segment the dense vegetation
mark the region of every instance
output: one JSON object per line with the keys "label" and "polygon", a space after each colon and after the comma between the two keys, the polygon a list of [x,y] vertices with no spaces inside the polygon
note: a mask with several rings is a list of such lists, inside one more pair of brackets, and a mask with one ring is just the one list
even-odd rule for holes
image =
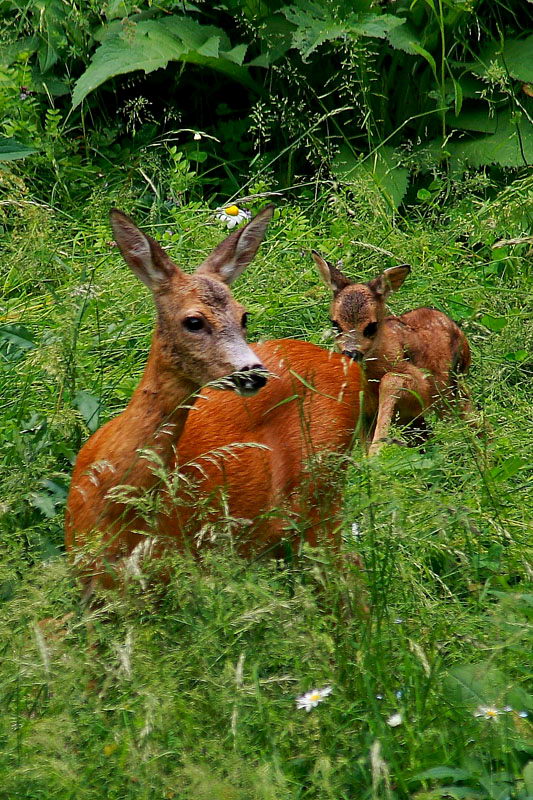
{"label": "dense vegetation", "polygon": [[[0,320],[1,473],[0,546],[0,798],[168,798],[246,800],[443,798],[533,799],[531,660],[531,606],[533,299],[531,270],[533,201],[532,153],[533,35],[531,4],[445,0],[327,2],[155,3],[0,0],[0,218],[2,241]],[[434,437],[424,450],[391,444],[369,461],[357,446],[351,456],[345,486],[345,549],[360,554],[365,570],[345,575],[326,550],[303,549],[300,559],[285,563],[247,562],[232,554],[223,520],[217,542],[200,563],[173,553],[170,585],[163,590],[133,583],[99,610],[84,608],[63,551],[63,510],[73,459],[88,434],[125,406],[143,368],[153,321],[152,303],[111,244],[107,212],[117,204],[162,241],[177,262],[191,270],[227,232],[214,210],[233,202],[254,211],[273,197],[277,212],[257,259],[233,288],[251,314],[250,338],[292,336],[332,347],[325,292],[308,255],[313,247],[365,280],[392,263],[411,263],[412,275],[390,305],[395,313],[427,303],[459,320],[474,349],[470,385],[480,419],[481,436],[460,420],[433,421]],[[333,692],[307,714],[294,700],[309,689],[328,686]]]}

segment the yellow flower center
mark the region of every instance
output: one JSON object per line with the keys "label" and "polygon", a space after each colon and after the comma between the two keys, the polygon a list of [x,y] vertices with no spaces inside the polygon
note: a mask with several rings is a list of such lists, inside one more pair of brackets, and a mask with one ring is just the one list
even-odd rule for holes
{"label": "yellow flower center", "polygon": [[231,216],[236,216],[240,213],[240,209],[235,205],[233,205],[226,208],[225,209],[225,213]]}
{"label": "yellow flower center", "polygon": [[320,699],[321,697],[321,696],[319,692],[313,692],[310,696],[310,700],[313,702]]}
{"label": "yellow flower center", "polygon": [[496,709],[490,709],[490,708],[486,710],[486,716],[492,718],[497,717],[498,715],[498,713]]}

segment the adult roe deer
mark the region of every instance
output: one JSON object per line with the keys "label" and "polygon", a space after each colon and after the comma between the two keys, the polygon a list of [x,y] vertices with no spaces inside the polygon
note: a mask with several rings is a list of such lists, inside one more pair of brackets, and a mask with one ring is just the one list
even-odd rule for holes
{"label": "adult roe deer", "polygon": [[348,357],[363,364],[369,391],[378,407],[377,419],[369,452],[370,456],[378,451],[387,437],[392,419],[396,414],[401,424],[409,426],[421,437],[426,435],[425,413],[433,408],[440,416],[449,411],[451,403],[456,402],[460,415],[465,418],[471,415],[472,407],[465,389],[459,385],[460,378],[468,372],[471,360],[468,340],[457,324],[445,314],[434,309],[422,307],[398,316],[386,316],[386,301],[390,293],[400,288],[410,271],[409,265],[400,265],[387,269],[368,283],[357,283],[350,280],[336,267],[321,257],[316,251],[312,251],[312,256],[321,277],[333,294],[330,310],[331,321],[336,329],[339,349]]}
{"label": "adult roe deer", "polygon": [[208,382],[221,381],[225,389],[232,389],[244,395],[253,394],[266,384],[264,367],[245,341],[246,315],[242,306],[234,300],[227,286],[241,273],[255,255],[273,212],[273,207],[267,207],[242,229],[230,235],[210,254],[193,275],[187,275],[174,264],[156,241],[141,232],[127,216],[117,210],[111,211],[111,222],[116,242],[126,262],[141,281],[151,289],[156,306],[157,322],[144,374],[126,410],[94,433],[78,453],[67,503],[66,522],[66,540],[68,549],[76,544],[78,535],[97,530],[104,532],[106,537],[120,539],[123,527],[140,522],[119,502],[114,502],[107,494],[118,485],[127,484],[141,492],[150,490],[158,481],[148,460],[139,456],[139,450],[149,448],[164,464],[173,456],[175,443],[180,439],[195,391]]}
{"label": "adult roe deer", "polygon": [[[231,520],[236,532],[234,542],[242,554],[272,549],[299,529],[306,540],[315,545],[322,534],[337,543],[340,500],[336,487],[331,490],[331,466],[325,456],[348,450],[359,418],[360,395],[364,388],[360,368],[350,360],[307,343],[290,340],[272,341],[247,349],[240,328],[242,312],[220,281],[233,279],[254,256],[272,211],[265,210],[244,228],[228,237],[208,258],[193,277],[183,275],[156,243],[121,216],[114,219],[115,236],[126,261],[153,290],[159,318],[146,371],[126,410],[95,433],[79,452],[67,503],[66,546],[80,561],[82,578],[89,593],[95,584],[112,585],[131,555],[154,543],[153,554],[170,545],[197,548],[207,524],[222,519]],[[247,385],[241,386],[241,395],[204,388],[190,410],[182,404],[204,381],[250,368],[253,391],[265,381],[257,371],[262,365],[272,374],[268,383],[256,396],[245,397]],[[201,322],[230,329],[234,344],[222,360],[215,341],[208,346],[205,336],[197,352],[185,345]],[[156,491],[162,502],[149,521],[115,495],[119,486],[132,484],[137,496]],[[178,475],[177,491],[164,484],[159,467],[170,477]],[[195,320],[190,330],[184,329],[185,320]],[[146,451],[155,451],[157,458],[151,458]]]}

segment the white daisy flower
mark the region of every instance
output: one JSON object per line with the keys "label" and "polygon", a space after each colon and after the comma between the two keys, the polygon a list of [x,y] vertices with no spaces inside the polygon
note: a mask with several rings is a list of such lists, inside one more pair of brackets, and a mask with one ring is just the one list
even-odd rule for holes
{"label": "white daisy flower", "polygon": [[231,206],[220,209],[216,216],[217,218],[226,223],[227,226],[230,230],[242,222],[251,219],[251,213],[232,204]]}
{"label": "white daisy flower", "polygon": [[352,538],[357,540],[358,539],[362,538],[363,535],[361,531],[357,522],[353,522],[351,526],[351,528]]}
{"label": "white daisy flower", "polygon": [[391,727],[397,727],[402,724],[403,720],[402,714],[398,712],[396,713],[391,715],[387,720],[387,724]]}
{"label": "white daisy flower", "polygon": [[486,720],[493,721],[497,721],[498,716],[502,713],[501,710],[493,706],[488,706],[480,705],[474,712],[474,716],[482,718]]}
{"label": "white daisy flower", "polygon": [[308,712],[315,707],[332,692],[332,686],[328,686],[321,689],[315,689],[306,693],[301,696],[296,698],[297,709],[304,709]]}

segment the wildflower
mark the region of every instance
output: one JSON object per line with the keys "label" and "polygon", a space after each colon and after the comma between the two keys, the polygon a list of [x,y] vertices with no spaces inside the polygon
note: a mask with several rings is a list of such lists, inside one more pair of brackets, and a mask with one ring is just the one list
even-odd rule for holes
{"label": "wildflower", "polygon": [[87,299],[92,299],[97,297],[100,293],[99,287],[94,284],[90,283],[84,283],[74,287],[71,291],[71,296],[74,297],[79,296],[83,297]]}
{"label": "wildflower", "polygon": [[358,539],[362,538],[362,533],[357,522],[353,522],[351,526],[351,530],[352,536],[354,539]]}
{"label": "wildflower", "polygon": [[528,718],[528,712],[526,711],[520,711],[519,713],[518,711],[518,716],[522,718]]}
{"label": "wildflower", "polygon": [[195,132],[193,138],[196,142],[197,141],[201,140],[202,136],[201,135],[199,132]]}
{"label": "wildflower", "polygon": [[403,720],[402,714],[398,712],[396,713],[391,715],[387,720],[387,724],[391,727],[396,727],[402,724]]}
{"label": "wildflower", "polygon": [[221,209],[217,215],[217,218],[226,223],[227,227],[230,229],[243,222],[251,218],[250,212],[239,208],[235,205],[231,205],[231,206]]}
{"label": "wildflower", "polygon": [[474,712],[474,717],[481,717],[486,720],[493,721],[497,721],[497,717],[502,713],[501,710],[493,706],[486,706],[480,705]]}
{"label": "wildflower", "polygon": [[321,689],[315,689],[306,693],[301,696],[296,698],[297,709],[304,709],[308,712],[315,707],[332,692],[332,686],[328,686]]}

